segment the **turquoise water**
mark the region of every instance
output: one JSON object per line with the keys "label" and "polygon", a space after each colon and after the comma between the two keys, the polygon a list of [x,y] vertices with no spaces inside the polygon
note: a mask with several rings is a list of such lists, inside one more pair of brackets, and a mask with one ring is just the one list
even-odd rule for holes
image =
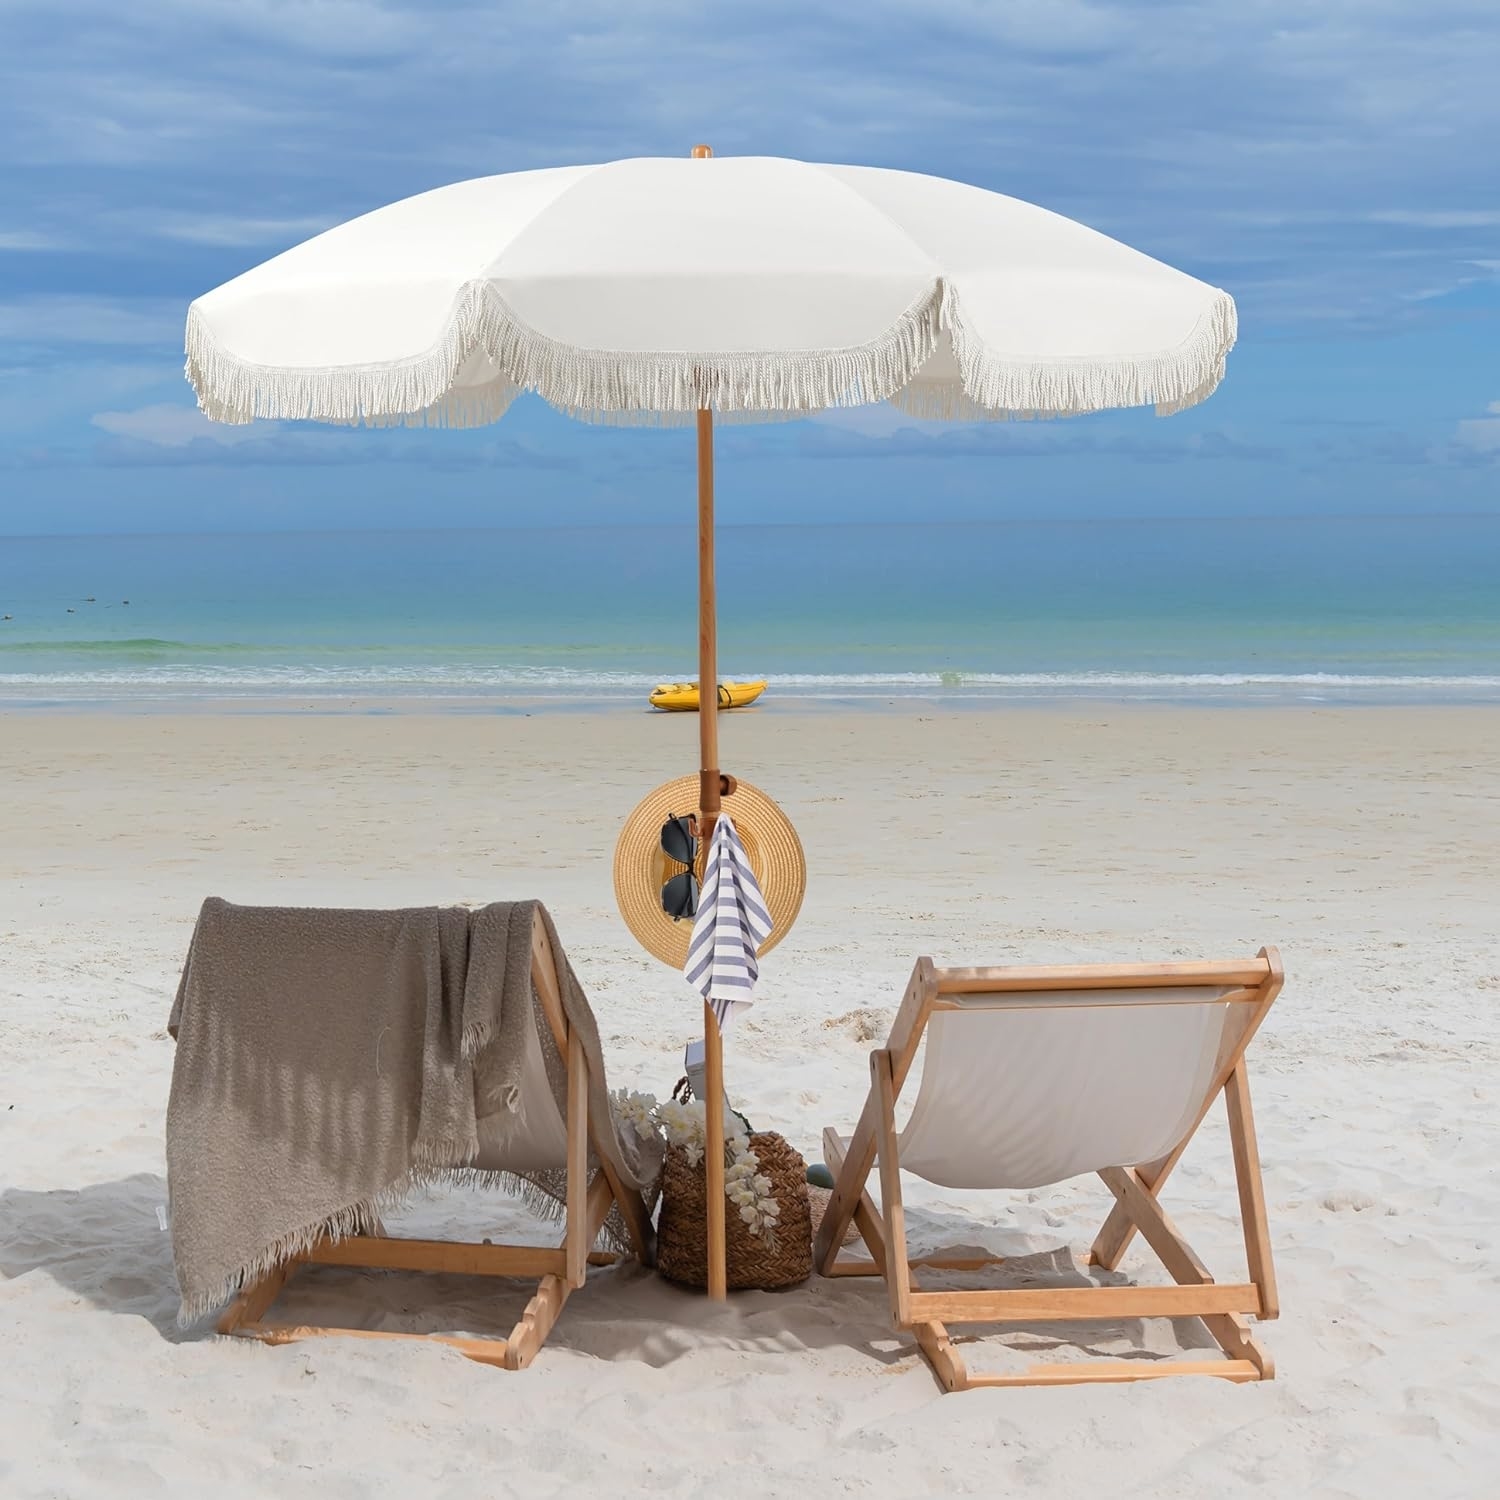
{"label": "turquoise water", "polygon": [[[1465,517],[1079,522],[722,529],[719,540],[721,677],[770,677],[766,707],[799,699],[882,702],[906,697],[952,702],[1087,697],[1223,701],[1500,701],[1500,517]],[[696,676],[696,549],[691,527],[0,539],[0,664],[0,701],[20,704],[321,696],[639,704],[653,683]]]}

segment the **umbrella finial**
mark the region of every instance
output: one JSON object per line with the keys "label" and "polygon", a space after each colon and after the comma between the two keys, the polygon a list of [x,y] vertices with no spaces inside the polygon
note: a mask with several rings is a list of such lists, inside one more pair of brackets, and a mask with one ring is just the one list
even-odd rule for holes
{"label": "umbrella finial", "polygon": [[693,159],[705,159],[713,156],[713,152],[712,147],[706,144],[697,144],[692,149],[690,154]]}

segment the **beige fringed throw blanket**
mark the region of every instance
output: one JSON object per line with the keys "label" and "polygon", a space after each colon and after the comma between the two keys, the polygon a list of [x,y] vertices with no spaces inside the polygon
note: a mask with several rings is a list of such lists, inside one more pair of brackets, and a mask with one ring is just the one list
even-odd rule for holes
{"label": "beige fringed throw blanket", "polygon": [[[210,897],[200,912],[168,1027],[178,1043],[166,1124],[172,1236],[185,1323],[226,1302],[241,1286],[325,1236],[378,1232],[378,1214],[421,1183],[468,1177],[478,1148],[478,1108],[501,1115],[519,1110],[526,1029],[542,1017],[530,978],[533,918],[539,912],[554,951],[568,1022],[578,1031],[589,1066],[591,1118],[611,1123],[598,1137],[623,1182],[652,1197],[659,1163],[650,1143],[614,1129],[597,1026],[544,908],[533,902],[384,911],[241,907]],[[530,1179],[542,1193],[557,1193],[561,1180],[545,1172]],[[566,1081],[560,1069],[548,1068],[555,1098],[564,1106]]]}

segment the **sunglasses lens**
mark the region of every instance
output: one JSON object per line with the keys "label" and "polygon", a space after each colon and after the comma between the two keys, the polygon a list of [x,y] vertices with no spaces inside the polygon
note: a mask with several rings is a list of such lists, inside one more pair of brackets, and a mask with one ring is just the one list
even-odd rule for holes
{"label": "sunglasses lens", "polygon": [[699,889],[696,877],[688,870],[670,878],[663,886],[661,896],[663,910],[675,920],[696,915],[697,901]]}
{"label": "sunglasses lens", "polygon": [[686,817],[672,817],[664,824],[661,831],[661,847],[664,853],[677,864],[692,865],[696,851],[696,841],[688,830],[688,823]]}

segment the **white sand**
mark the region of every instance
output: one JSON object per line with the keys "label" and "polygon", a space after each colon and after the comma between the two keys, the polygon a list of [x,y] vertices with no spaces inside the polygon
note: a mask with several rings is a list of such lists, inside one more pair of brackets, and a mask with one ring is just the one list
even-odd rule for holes
{"label": "white sand", "polygon": [[[1102,708],[966,715],[749,715],[726,721],[724,762],[781,799],[806,841],[812,882],[800,925],[766,965],[760,1006],[729,1049],[730,1090],[753,1117],[814,1154],[823,1123],[852,1121],[878,1039],[918,952],[948,963],[1238,955],[1279,943],[1290,980],[1251,1057],[1284,1316],[1261,1329],[1279,1378],[1253,1387],[1203,1380],[945,1395],[889,1320],[878,1282],[815,1282],[788,1295],[742,1294],[720,1311],[637,1270],[598,1272],[573,1300],[532,1370],[506,1375],[437,1348],[330,1339],[277,1350],[177,1330],[169,1241],[156,1222],[164,1198],[162,1126],[173,1051],[162,1027],[200,898],[331,904],[425,903],[536,895],[549,903],[595,1002],[616,1082],[666,1093],[697,1010],[679,981],[635,949],[613,909],[609,862],[619,822],[646,788],[694,766],[693,720],[643,717],[15,716],[0,719],[0,1496],[322,1497],[1003,1493],[1304,1496],[1495,1495],[1500,1465],[1500,714],[1482,710],[1131,711]],[[974,1196],[911,1184],[908,1219],[917,1245],[977,1245],[1015,1255],[1086,1246],[1109,1203],[1102,1186],[1082,1180],[1052,1192]],[[521,1295],[492,1284],[326,1271],[291,1306],[394,1326],[504,1331]],[[1243,1270],[1226,1139],[1217,1112],[1168,1191],[1168,1210],[1220,1276]],[[516,1205],[480,1197],[422,1205],[415,1222],[456,1232],[501,1232],[525,1218]],[[1117,1329],[1163,1354],[1194,1344],[1191,1325]],[[999,1344],[969,1351],[978,1369],[1023,1361]],[[1139,1243],[1124,1269],[1162,1279]]]}

